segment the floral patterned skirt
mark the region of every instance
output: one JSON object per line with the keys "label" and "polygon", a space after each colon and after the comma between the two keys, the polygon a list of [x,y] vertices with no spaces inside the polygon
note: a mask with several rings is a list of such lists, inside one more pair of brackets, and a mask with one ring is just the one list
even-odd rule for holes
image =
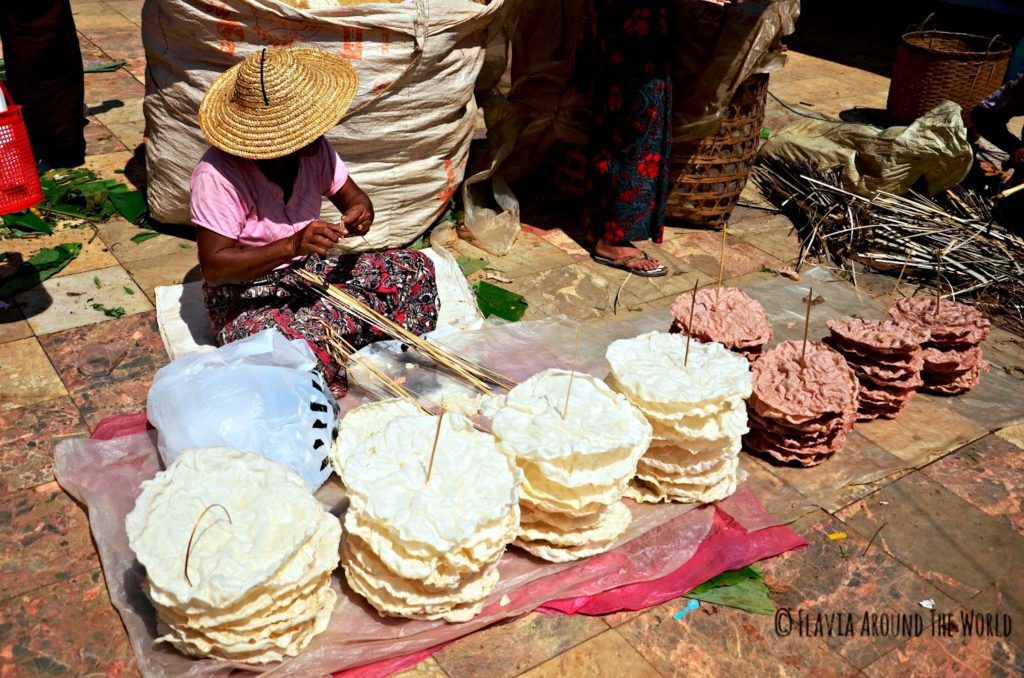
{"label": "floral patterned skirt", "polygon": [[394,250],[383,252],[336,258],[322,258],[312,254],[302,261],[243,284],[233,284],[216,287],[203,284],[205,303],[219,343],[224,344],[244,338],[269,328],[276,328],[287,337],[304,339],[311,347],[335,397],[342,397],[348,390],[345,368],[332,360],[327,350],[322,323],[326,323],[357,348],[387,337],[378,330],[325,302],[295,271],[300,268],[320,275],[377,311],[401,324],[419,336],[436,328],[438,297],[433,264],[423,253],[413,250]]}
{"label": "floral patterned skirt", "polygon": [[671,144],[672,83],[668,75],[668,0],[593,0],[595,38],[591,66],[593,74],[593,117],[589,140],[588,193],[595,197],[588,209],[587,220],[592,236],[615,246],[648,239],[661,243],[664,229],[665,210],[669,189],[669,167]]}

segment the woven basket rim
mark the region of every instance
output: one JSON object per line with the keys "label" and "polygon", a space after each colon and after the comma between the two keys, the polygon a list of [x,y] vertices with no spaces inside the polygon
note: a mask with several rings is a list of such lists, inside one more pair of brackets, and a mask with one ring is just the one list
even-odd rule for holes
{"label": "woven basket rim", "polygon": [[[914,31],[903,34],[902,39],[902,47],[913,51],[950,58],[977,60],[998,60],[1009,57],[1012,52],[1012,47],[1000,36],[991,37],[974,34],[931,30]],[[957,51],[936,48],[909,42],[912,37],[963,39],[967,41],[977,41],[981,44],[991,44],[992,48],[985,51],[970,50],[966,51]]]}

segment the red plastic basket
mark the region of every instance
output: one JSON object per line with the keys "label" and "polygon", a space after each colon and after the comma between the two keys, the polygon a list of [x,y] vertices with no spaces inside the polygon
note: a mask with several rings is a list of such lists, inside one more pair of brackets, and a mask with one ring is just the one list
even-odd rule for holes
{"label": "red plastic basket", "polygon": [[12,103],[6,88],[0,83],[0,88],[8,105],[8,109],[0,113],[0,215],[7,214],[24,210],[42,201],[43,195],[39,180],[36,163],[33,156],[27,132],[22,115],[21,107]]}

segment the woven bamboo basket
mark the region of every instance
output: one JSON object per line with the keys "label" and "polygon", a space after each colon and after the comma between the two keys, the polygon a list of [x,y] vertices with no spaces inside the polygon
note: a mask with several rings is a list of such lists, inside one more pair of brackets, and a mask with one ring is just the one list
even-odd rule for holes
{"label": "woven bamboo basket", "polygon": [[1012,51],[1009,44],[1001,38],[923,29],[931,17],[917,30],[904,34],[894,63],[887,104],[887,112],[892,119],[900,123],[910,123],[947,99],[958,103],[962,108],[965,121],[970,128],[970,112],[982,99],[1002,84]]}
{"label": "woven bamboo basket", "polygon": [[728,220],[740,196],[755,161],[759,143],[760,132],[764,117],[769,78],[767,74],[754,74],[740,84],[725,112],[720,130],[716,134],[689,142],[673,144],[670,176],[671,186],[665,215],[673,222],[683,222],[687,225],[721,229]]}

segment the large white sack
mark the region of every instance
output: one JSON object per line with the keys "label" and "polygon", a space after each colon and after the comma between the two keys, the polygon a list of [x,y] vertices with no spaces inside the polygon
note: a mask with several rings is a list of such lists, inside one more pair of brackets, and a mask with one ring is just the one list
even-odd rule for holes
{"label": "large white sack", "polygon": [[487,4],[465,0],[406,0],[391,3],[353,4],[328,9],[300,10],[274,0],[145,0],[142,35],[148,64],[144,109],[147,126],[148,205],[154,218],[167,223],[189,224],[189,177],[208,144],[198,128],[197,112],[204,91],[217,75],[262,47],[310,43],[350,60],[360,76],[358,93],[347,116],[326,136],[348,165],[355,180],[370,195],[376,209],[375,223],[361,249],[400,246],[416,238],[444,211],[463,177],[477,111],[472,91],[483,60],[486,31],[506,0],[491,0]]}

